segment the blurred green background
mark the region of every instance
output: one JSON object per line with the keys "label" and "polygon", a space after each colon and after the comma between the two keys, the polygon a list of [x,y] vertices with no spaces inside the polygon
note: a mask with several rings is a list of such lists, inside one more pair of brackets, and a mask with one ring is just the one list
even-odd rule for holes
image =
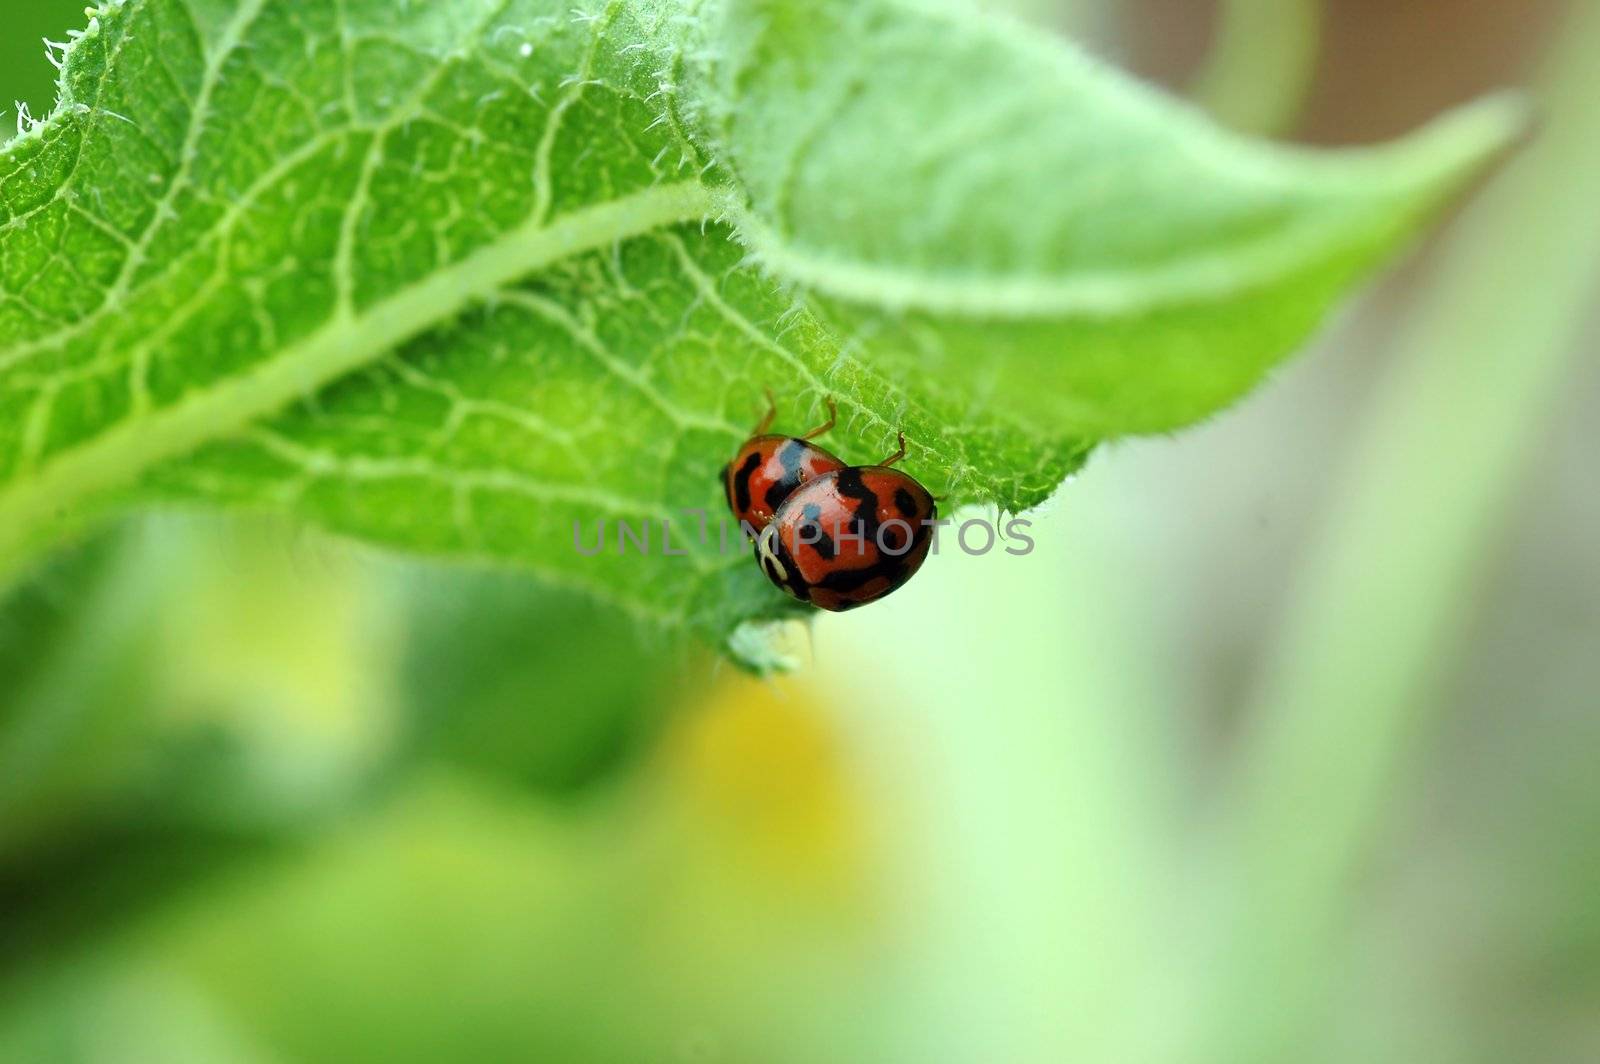
{"label": "blurred green background", "polygon": [[[129,522],[62,557],[0,601],[0,1062],[440,1061],[944,1062],[1600,1061],[1600,417],[1594,298],[1600,291],[1600,7],[1592,3],[1413,0],[1208,4],[990,1],[1081,37],[1098,53],[1208,103],[1236,124],[1329,144],[1379,139],[1494,86],[1529,84],[1544,119],[1536,136],[1428,248],[1335,321],[1313,348],[1237,409],[1183,436],[1110,445],[1038,516],[1033,556],[943,554],[884,605],[786,633],[808,665],[786,680],[754,681],[698,651],[512,574],[422,567],[277,526],[164,513]],[[0,94],[48,112],[51,73],[40,41],[81,22],[81,3],[0,0]]]}

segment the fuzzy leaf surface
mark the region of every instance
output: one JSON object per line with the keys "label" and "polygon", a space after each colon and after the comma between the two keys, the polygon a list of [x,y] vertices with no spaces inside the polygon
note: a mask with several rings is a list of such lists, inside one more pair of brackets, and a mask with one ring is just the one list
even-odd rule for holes
{"label": "fuzzy leaf surface", "polygon": [[[65,52],[60,101],[52,115],[0,149],[0,562],[14,570],[108,509],[157,503],[262,508],[397,550],[518,566],[593,592],[664,626],[725,640],[741,622],[794,612],[736,545],[720,548],[718,473],[774,389],[784,430],[809,428],[831,394],[843,417],[829,445],[852,462],[879,459],[902,428],[913,442],[907,468],[949,500],[1024,509],[1045,499],[1102,438],[1179,427],[1220,409],[1296,348],[1343,292],[1372,271],[1516,130],[1515,107],[1489,100],[1387,148],[1325,155],[1252,143],[1054,41],[949,4],[906,0],[583,0],[131,0],[102,7]],[[651,554],[617,555],[616,521],[654,525]],[[574,524],[590,543],[604,519],[608,551],[590,558],[575,549]]]}

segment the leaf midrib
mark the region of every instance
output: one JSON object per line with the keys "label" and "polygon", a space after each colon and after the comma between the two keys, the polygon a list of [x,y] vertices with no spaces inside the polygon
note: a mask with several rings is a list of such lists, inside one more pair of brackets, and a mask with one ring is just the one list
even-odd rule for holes
{"label": "leaf midrib", "polygon": [[606,247],[673,224],[704,219],[713,212],[712,196],[701,182],[692,180],[652,187],[609,202],[575,210],[546,224],[534,219],[460,260],[357,312],[342,312],[315,332],[244,372],[197,390],[177,402],[123,422],[75,448],[59,453],[0,491],[0,577],[26,562],[44,523],[69,514],[75,505],[97,494],[126,486],[157,464],[232,433],[377,360],[407,340],[452,319],[500,289],[570,256]]}
{"label": "leaf midrib", "polygon": [[[1132,317],[1183,304],[1223,298],[1260,289],[1319,260],[1329,249],[1349,245],[1351,209],[1379,193],[1412,213],[1430,210],[1450,191],[1476,172],[1468,161],[1488,155],[1523,123],[1526,109],[1519,96],[1490,96],[1437,119],[1407,140],[1383,147],[1347,151],[1343,167],[1324,180],[1320,207],[1299,224],[1276,228],[1220,251],[1186,251],[1163,262],[1133,267],[1054,272],[955,274],[928,267],[887,266],[803,246],[731,191],[724,194],[721,211],[735,224],[755,262],[809,291],[898,312],[916,311],[980,319],[1009,320]],[[1274,149],[1260,153],[1259,162],[1293,157],[1293,149]],[[1458,181],[1440,184],[1440,174],[1460,174]],[[1392,172],[1380,187],[1374,179]],[[1341,181],[1364,181],[1342,189]]]}

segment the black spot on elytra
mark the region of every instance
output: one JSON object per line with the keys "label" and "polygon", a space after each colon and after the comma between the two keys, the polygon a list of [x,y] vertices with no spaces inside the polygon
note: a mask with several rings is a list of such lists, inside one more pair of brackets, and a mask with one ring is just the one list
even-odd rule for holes
{"label": "black spot on elytra", "polygon": [[736,512],[740,514],[747,513],[751,505],[750,488],[750,478],[761,463],[759,451],[752,451],[733,478],[733,504]]}
{"label": "black spot on elytra", "polygon": [[835,541],[822,526],[820,508],[815,504],[807,504],[802,511],[803,521],[797,533],[797,544],[810,544],[820,557],[827,561],[833,560],[838,552]]}
{"label": "black spot on elytra", "polygon": [[915,500],[905,488],[897,488],[894,497],[895,505],[900,514],[908,518],[916,515],[917,509]]}
{"label": "black spot on elytra", "polygon": [[888,524],[879,531],[882,541],[882,547],[887,551],[897,555],[905,553],[901,548],[905,546],[907,534],[898,524]]}
{"label": "black spot on elytra", "polygon": [[847,467],[837,474],[836,484],[839,495],[858,503],[853,512],[852,532],[863,535],[870,543],[879,531],[877,513],[879,504],[878,495],[864,484],[861,467]]}
{"label": "black spot on elytra", "polygon": [[852,466],[839,470],[836,476],[836,484],[840,495],[844,497],[875,504],[877,495],[865,486],[862,476],[863,468]]}
{"label": "black spot on elytra", "polygon": [[[890,592],[908,581],[915,565],[920,565],[922,547],[931,533],[927,525],[914,528],[911,548],[897,555],[880,552],[876,561],[871,565],[854,569],[835,569],[814,585],[848,597],[858,592],[868,584],[879,578],[885,578]],[[896,525],[888,530],[897,537],[905,534]],[[851,605],[860,605],[872,600],[863,599]],[[885,534],[885,543],[889,543],[889,535]]]}
{"label": "black spot on elytra", "polygon": [[803,460],[807,446],[802,440],[791,438],[780,445],[775,454],[781,469],[781,476],[775,479],[766,492],[765,499],[768,507],[775,511],[800,483],[803,476]]}
{"label": "black spot on elytra", "polygon": [[[864,484],[860,469],[851,469],[852,476],[847,484],[841,477],[840,493],[858,502],[854,512],[854,531],[864,537],[865,541],[876,546],[880,532],[883,526],[879,518],[879,512],[883,504],[878,494]],[[899,495],[909,495],[902,489],[897,489],[896,506],[909,517],[915,514],[915,503],[912,499],[912,510],[905,511]],[[897,538],[894,542],[898,544],[904,541]]]}
{"label": "black spot on elytra", "polygon": [[905,566],[901,558],[881,555],[872,565],[854,569],[838,569],[829,572],[816,586],[840,593],[854,592],[877,578],[887,578],[892,586],[899,582],[897,578]]}

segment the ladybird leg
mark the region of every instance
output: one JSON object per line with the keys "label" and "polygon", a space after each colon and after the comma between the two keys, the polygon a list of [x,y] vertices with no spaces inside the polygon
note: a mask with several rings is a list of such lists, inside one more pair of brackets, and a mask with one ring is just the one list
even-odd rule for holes
{"label": "ladybird leg", "polygon": [[829,412],[829,418],[825,423],[807,432],[799,438],[803,440],[810,440],[829,431],[835,426],[837,419],[837,408],[833,397],[829,396],[825,400],[825,404]]}
{"label": "ladybird leg", "polygon": [[907,453],[906,443],[904,433],[900,432],[898,435],[898,451],[877,464],[881,467],[890,467],[897,463],[905,457]]}
{"label": "ladybird leg", "polygon": [[765,388],[764,393],[768,401],[768,409],[760,421],[752,431],[752,436],[764,435],[770,427],[777,414],[775,399],[770,388]]}

